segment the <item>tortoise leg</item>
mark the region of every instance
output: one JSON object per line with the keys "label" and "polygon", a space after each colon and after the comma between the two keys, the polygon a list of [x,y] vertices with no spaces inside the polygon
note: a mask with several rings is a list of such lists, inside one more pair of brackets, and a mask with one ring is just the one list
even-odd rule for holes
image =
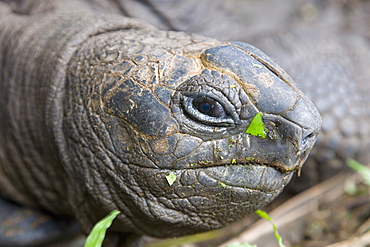
{"label": "tortoise leg", "polygon": [[0,247],[10,246],[14,247],[29,246],[38,246],[45,245],[63,240],[71,239],[80,233],[79,227],[75,221],[55,218],[47,214],[37,210],[26,208],[12,202],[6,200],[0,197]]}

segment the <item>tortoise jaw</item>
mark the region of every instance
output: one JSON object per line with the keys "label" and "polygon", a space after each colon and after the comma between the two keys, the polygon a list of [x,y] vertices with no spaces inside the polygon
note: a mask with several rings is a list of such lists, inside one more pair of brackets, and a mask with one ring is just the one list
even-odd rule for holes
{"label": "tortoise jaw", "polygon": [[293,174],[292,172],[282,172],[275,168],[270,166],[262,165],[227,165],[223,166],[219,166],[204,168],[203,171],[207,176],[216,180],[221,184],[227,186],[239,187],[267,192],[281,191],[290,180]]}
{"label": "tortoise jaw", "polygon": [[[272,192],[281,191],[290,181],[295,171],[299,172],[309,152],[297,156],[291,160],[286,164],[276,161],[247,157],[244,162],[237,159],[226,159],[215,162],[205,162],[200,161],[197,165],[193,165],[190,169],[200,170],[209,177],[216,180],[221,184],[227,186],[239,187],[267,192]],[[201,183],[201,178],[198,179]]]}

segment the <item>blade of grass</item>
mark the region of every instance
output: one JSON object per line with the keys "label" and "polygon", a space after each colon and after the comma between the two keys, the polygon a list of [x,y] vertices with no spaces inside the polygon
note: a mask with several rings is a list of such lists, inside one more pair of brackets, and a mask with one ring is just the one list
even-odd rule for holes
{"label": "blade of grass", "polygon": [[269,221],[271,224],[273,228],[275,237],[277,239],[279,247],[286,247],[282,242],[282,238],[279,234],[276,226],[273,222],[271,218],[269,217],[267,213],[261,210],[257,210],[256,213],[261,217]]}
{"label": "blade of grass", "polygon": [[111,225],[113,221],[120,212],[117,210],[115,210],[110,213],[104,218],[97,223],[96,223],[86,240],[84,247],[101,247],[103,241],[105,237],[106,231]]}
{"label": "blade of grass", "polygon": [[363,182],[370,186],[370,168],[352,159],[349,159],[347,162],[348,166],[352,168],[354,170],[361,174],[363,178]]}

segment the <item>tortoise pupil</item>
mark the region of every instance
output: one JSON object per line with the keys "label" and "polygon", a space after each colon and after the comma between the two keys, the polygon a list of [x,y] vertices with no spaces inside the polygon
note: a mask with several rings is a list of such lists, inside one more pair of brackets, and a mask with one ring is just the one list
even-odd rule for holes
{"label": "tortoise pupil", "polygon": [[214,105],[210,105],[212,104],[205,102],[203,102],[199,104],[199,108],[198,110],[203,113],[207,114],[208,113],[212,110],[213,106]]}
{"label": "tortoise pupil", "polygon": [[213,117],[218,117],[220,118],[226,116],[226,115],[225,111],[223,107],[220,103],[209,97],[196,97],[198,98],[194,98],[193,103],[194,108],[195,108],[200,112],[206,115]]}

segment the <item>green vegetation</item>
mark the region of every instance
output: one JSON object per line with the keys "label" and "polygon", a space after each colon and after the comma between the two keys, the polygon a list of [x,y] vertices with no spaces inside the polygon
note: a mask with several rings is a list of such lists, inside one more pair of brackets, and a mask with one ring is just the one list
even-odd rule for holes
{"label": "green vegetation", "polygon": [[173,172],[169,172],[169,173],[166,177],[167,181],[170,186],[172,186],[172,184],[176,181],[177,177],[176,176]]}
{"label": "green vegetation", "polygon": [[356,178],[354,177],[348,177],[345,182],[344,188],[346,193],[352,196],[361,196],[370,194],[370,168],[354,160],[350,159],[348,160],[347,161],[347,165],[358,173],[362,176],[362,186],[356,182]]}
{"label": "green vegetation", "polygon": [[[282,242],[282,238],[279,234],[276,226],[273,222],[272,220],[266,212],[261,210],[257,210],[256,212],[260,217],[265,219],[269,221],[271,224],[273,228],[275,237],[278,242],[278,246],[281,247],[286,247]],[[247,243],[240,244],[236,243],[237,244],[233,244],[226,246],[229,247],[258,247],[255,245],[251,245]]]}
{"label": "green vegetation", "polygon": [[352,159],[351,159],[347,161],[348,166],[359,173],[363,176],[363,182],[368,185],[370,186],[370,168]]}
{"label": "green vegetation", "polygon": [[222,188],[226,188],[227,186],[227,185],[221,182],[219,182],[219,184]]}
{"label": "green vegetation", "polygon": [[263,139],[267,137],[266,136],[264,124],[262,120],[262,113],[260,112],[255,115],[248,127],[246,131],[247,134],[252,134],[250,135],[256,136]]}
{"label": "green vegetation", "polygon": [[246,161],[251,162],[255,160],[255,158],[253,157],[245,157]]}
{"label": "green vegetation", "polygon": [[[107,229],[110,227],[113,221],[117,216],[120,212],[118,210],[114,210],[108,215],[96,224],[93,228],[86,240],[84,247],[101,247],[106,234]],[[261,210],[257,210],[256,212],[260,217],[269,220],[272,225],[276,239],[277,239],[279,247],[286,247],[282,243],[282,239],[278,232],[276,227],[267,213]],[[229,247],[258,247],[255,245],[251,245],[247,243],[239,244],[240,243],[236,243],[226,246]],[[208,233],[198,234],[201,238],[197,240],[202,240],[202,236],[208,235],[210,234],[215,235],[219,234],[218,231],[213,231]],[[179,244],[178,240],[170,240],[171,242],[164,246],[171,246],[174,244]],[[194,239],[191,235],[187,237],[183,237],[184,243],[187,243],[188,238]],[[221,187],[223,184],[226,188],[226,185],[220,182]],[[163,246],[160,242],[158,246]],[[153,246],[157,246],[157,244],[153,244]],[[208,240],[208,237],[204,238]]]}
{"label": "green vegetation", "polygon": [[120,212],[117,210],[115,210],[110,213],[104,218],[97,223],[96,223],[86,240],[84,247],[101,247],[103,241],[105,237],[106,231],[111,225],[113,221]]}
{"label": "green vegetation", "polygon": [[269,221],[271,224],[273,228],[275,237],[278,242],[278,246],[281,247],[285,247],[285,246],[282,242],[282,238],[279,234],[276,226],[273,222],[271,218],[269,217],[267,213],[261,210],[257,210],[256,213],[261,217]]}
{"label": "green vegetation", "polygon": [[252,66],[259,68],[263,68],[263,66],[259,64],[252,63]]}

